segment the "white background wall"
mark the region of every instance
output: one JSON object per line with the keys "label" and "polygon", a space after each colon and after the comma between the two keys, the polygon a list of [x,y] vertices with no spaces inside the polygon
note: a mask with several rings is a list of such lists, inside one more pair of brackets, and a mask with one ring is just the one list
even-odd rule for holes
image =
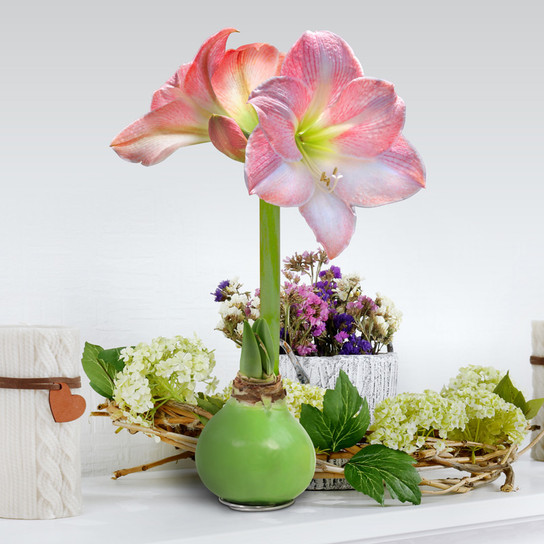
{"label": "white background wall", "polygon": [[[344,270],[362,273],[369,292],[381,291],[394,299],[405,314],[395,345],[401,357],[399,389],[412,391],[440,387],[462,364],[477,363],[509,369],[517,382],[530,390],[530,320],[544,317],[543,185],[542,172],[544,110],[542,104],[544,39],[541,32],[542,10],[539,2],[416,2],[297,2],[282,0],[263,2],[118,1],[9,3],[0,19],[0,150],[0,324],[59,324],[79,327],[83,339],[109,347],[136,343],[159,335],[198,334],[217,352],[218,374],[225,383],[235,372],[238,353],[214,329],[218,309],[209,294],[220,280],[237,275],[253,288],[258,280],[257,198],[247,196],[241,166],[215,151],[211,144],[181,150],[151,169],[121,161],[108,146],[114,135],[148,110],[151,94],[183,63],[191,60],[201,43],[220,28],[233,25],[242,32],[229,42],[232,47],[256,41],[270,42],[285,51],[307,29],[329,29],[343,36],[354,49],[368,75],[393,81],[408,107],[405,134],[423,156],[428,172],[428,188],[406,202],[378,209],[358,211],[358,229],[348,249],[335,262]],[[106,419],[83,421],[84,468],[88,472],[107,471],[162,456],[149,438],[114,435]],[[283,255],[317,247],[312,233],[295,208],[282,211]],[[100,400],[85,389],[91,407]]]}

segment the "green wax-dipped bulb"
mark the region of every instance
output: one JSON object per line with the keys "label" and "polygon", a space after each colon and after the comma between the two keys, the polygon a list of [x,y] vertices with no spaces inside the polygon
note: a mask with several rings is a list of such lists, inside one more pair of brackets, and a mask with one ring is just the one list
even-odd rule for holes
{"label": "green wax-dipped bulb", "polygon": [[236,505],[255,506],[279,506],[291,503],[294,498],[304,491],[312,479],[315,469],[315,451],[310,437],[288,410],[281,378],[273,373],[273,364],[267,353],[270,348],[271,338],[266,321],[260,320],[254,324],[255,333],[245,321],[240,371],[233,383],[233,394],[220,411],[209,420],[199,438],[196,450],[196,463],[199,476],[206,487],[223,500]]}
{"label": "green wax-dipped bulb", "polygon": [[225,405],[206,425],[198,441],[196,452],[196,464],[199,475],[205,486],[218,497],[235,504],[252,505],[277,505],[291,501],[306,489],[312,479],[315,469],[315,451],[309,436],[288,410],[284,400],[276,401],[266,407],[262,402],[251,404],[231,398]]}

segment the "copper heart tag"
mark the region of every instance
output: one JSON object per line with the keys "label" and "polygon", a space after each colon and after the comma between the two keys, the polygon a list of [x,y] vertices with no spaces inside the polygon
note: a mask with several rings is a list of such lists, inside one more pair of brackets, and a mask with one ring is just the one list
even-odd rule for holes
{"label": "copper heart tag", "polygon": [[56,422],[69,422],[77,419],[84,413],[86,406],[85,399],[79,395],[72,395],[69,386],[64,383],[60,383],[60,390],[49,390],[49,403],[53,417]]}

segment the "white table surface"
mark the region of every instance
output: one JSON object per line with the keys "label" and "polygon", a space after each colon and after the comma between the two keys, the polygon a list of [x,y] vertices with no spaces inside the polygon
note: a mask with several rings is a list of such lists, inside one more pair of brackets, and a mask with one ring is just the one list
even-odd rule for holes
{"label": "white table surface", "polygon": [[455,542],[484,544],[490,542],[544,543],[544,464],[523,458],[515,464],[517,493],[503,493],[498,490],[503,479],[464,495],[425,497],[419,507],[387,499],[385,508],[354,491],[304,492],[291,507],[280,511],[263,513],[237,513],[218,503],[216,498],[204,488],[193,469],[167,470],[131,475],[115,481],[106,476],[83,479],[84,512],[79,517],[40,521],[0,519],[0,543],[5,544],[25,543],[54,544],[89,544],[108,543],[123,544],[180,543],[187,544],[300,543],[323,544],[349,542],[408,542],[449,544]]}

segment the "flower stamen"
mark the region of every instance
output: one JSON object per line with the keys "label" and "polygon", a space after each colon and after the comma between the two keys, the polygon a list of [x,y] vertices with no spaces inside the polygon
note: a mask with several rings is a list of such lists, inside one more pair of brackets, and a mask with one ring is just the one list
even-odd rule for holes
{"label": "flower stamen", "polygon": [[333,193],[338,183],[343,176],[338,173],[338,167],[334,167],[332,174],[328,176],[325,171],[320,171],[316,163],[311,159],[307,149],[305,147],[305,142],[303,142],[300,133],[296,140],[298,149],[299,149],[302,155],[302,161],[313,174],[318,182],[317,186],[325,190],[329,193]]}
{"label": "flower stamen", "polygon": [[320,181],[325,185],[328,192],[333,193],[338,183],[343,176],[337,173],[339,168],[335,167],[332,174],[329,176],[326,175],[326,171],[321,173]]}

